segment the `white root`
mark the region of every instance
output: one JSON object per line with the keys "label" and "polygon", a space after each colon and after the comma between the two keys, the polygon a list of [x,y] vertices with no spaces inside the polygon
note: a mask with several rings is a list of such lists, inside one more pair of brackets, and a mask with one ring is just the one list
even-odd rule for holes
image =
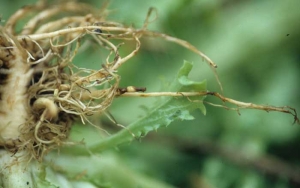
{"label": "white root", "polygon": [[44,114],[45,119],[49,119],[50,120],[57,117],[59,111],[57,106],[53,101],[53,100],[46,98],[39,98],[34,102],[33,107],[32,107],[34,111],[39,111],[43,110],[45,114],[45,116]]}

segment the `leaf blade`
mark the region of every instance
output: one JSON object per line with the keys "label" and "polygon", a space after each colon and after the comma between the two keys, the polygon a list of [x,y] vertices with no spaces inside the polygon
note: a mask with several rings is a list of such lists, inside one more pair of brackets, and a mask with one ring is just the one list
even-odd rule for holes
{"label": "leaf blade", "polygon": [[[133,133],[136,137],[140,137],[145,135],[151,131],[156,130],[160,127],[167,126],[172,122],[176,120],[191,120],[195,118],[189,113],[198,108],[205,114],[205,107],[202,102],[194,103],[189,99],[185,97],[176,98],[172,97],[168,97],[161,105],[154,109],[146,116],[140,119],[128,126],[128,130],[124,129],[120,131],[112,136],[105,139],[94,145],[88,148],[93,152],[99,152],[113,146],[117,146],[120,144],[132,141],[135,138],[129,133]],[[174,84],[172,90],[176,89],[178,91],[206,91],[206,81],[198,82],[193,81],[188,79],[188,75],[192,68],[194,64],[185,61],[178,73]],[[203,100],[204,96],[199,97],[192,97],[198,100]]]}
{"label": "leaf blade", "polygon": [[[189,113],[196,109],[200,109],[205,115],[206,111],[204,104],[202,102],[205,96],[198,96],[196,97],[165,97],[159,106],[155,107],[144,117],[139,119],[131,124],[126,128],[109,137],[103,139],[95,143],[90,144],[85,147],[72,147],[72,151],[67,151],[76,154],[87,154],[87,150],[93,153],[97,153],[107,149],[114,148],[122,144],[127,143],[135,139],[144,136],[151,131],[156,130],[163,126],[167,126],[171,123],[176,120],[192,120],[195,118]],[[206,81],[199,82],[193,81],[188,78],[188,75],[192,68],[193,64],[189,62],[185,61],[183,65],[180,69],[174,82],[172,82],[170,90],[177,92],[186,91],[206,91]],[[192,101],[197,99],[197,102]],[[132,136],[133,133],[135,137]]]}

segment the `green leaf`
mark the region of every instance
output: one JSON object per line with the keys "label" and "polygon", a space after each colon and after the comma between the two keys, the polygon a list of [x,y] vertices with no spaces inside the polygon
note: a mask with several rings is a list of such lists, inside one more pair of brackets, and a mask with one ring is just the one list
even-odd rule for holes
{"label": "green leaf", "polygon": [[[66,152],[70,152],[74,154],[87,154],[87,150],[94,152],[100,152],[104,150],[113,148],[121,144],[130,142],[136,138],[139,138],[146,135],[146,134],[163,126],[168,126],[172,122],[176,120],[192,120],[195,118],[189,113],[198,108],[205,114],[206,112],[205,107],[202,102],[205,96],[200,96],[198,97],[165,97],[161,104],[153,109],[144,117],[129,125],[128,127],[109,137],[105,138],[98,142],[93,144],[86,147],[81,147],[71,148]],[[198,82],[193,81],[188,78],[188,75],[192,68],[193,64],[185,61],[184,64],[179,71],[175,80],[173,81],[169,90],[177,92],[182,91],[206,91],[206,81]],[[197,100],[197,102],[193,102],[192,100]],[[134,138],[132,134],[136,135]]]}

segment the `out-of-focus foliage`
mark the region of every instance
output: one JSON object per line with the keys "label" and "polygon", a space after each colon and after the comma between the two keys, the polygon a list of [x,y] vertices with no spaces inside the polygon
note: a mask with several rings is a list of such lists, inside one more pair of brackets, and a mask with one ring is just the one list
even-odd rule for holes
{"label": "out-of-focus foliage", "polygon": [[[157,7],[158,19],[150,25],[149,29],[163,32],[187,40],[209,56],[218,66],[217,70],[224,88],[224,95],[242,101],[281,106],[286,105],[294,107],[300,110],[300,89],[299,84],[300,76],[300,18],[300,0],[263,0],[259,1],[209,0],[166,0],[162,1],[154,0],[143,1],[135,0],[112,0],[109,7],[111,11],[109,18],[137,27],[141,27],[149,7]],[[263,111],[240,110],[241,116],[233,111],[229,111],[207,105],[207,115],[203,116],[200,111],[194,111],[195,120],[186,122],[177,122],[168,127],[151,134],[141,140],[119,148],[112,153],[122,160],[123,164],[136,172],[168,183],[177,187],[216,187],[220,188],[233,187],[245,188],[250,187],[300,187],[299,175],[292,178],[285,174],[286,169],[281,166],[276,166],[272,161],[273,157],[285,162],[285,167],[296,169],[299,165],[300,152],[298,142],[300,141],[299,126],[292,125],[293,119],[285,114],[275,113],[267,113]],[[164,91],[164,83],[172,78],[181,65],[183,60],[193,61],[195,65],[191,78],[198,80],[207,79],[209,90],[218,91],[218,87],[211,71],[199,57],[177,46],[154,39],[142,40],[142,50],[139,55],[123,66],[119,72],[122,77],[121,85],[146,86],[148,91]],[[148,99],[118,98],[109,110],[120,124],[127,125],[146,113],[143,109],[151,107],[159,99]],[[17,1],[0,1],[0,12],[4,21],[21,6],[31,2]],[[83,61],[87,58],[100,64],[104,59],[95,47],[90,47],[77,60],[79,65],[86,66]],[[90,0],[90,3],[100,6],[103,2]],[[114,127],[112,123],[104,119],[101,123]],[[253,157],[260,166],[254,163],[246,164]],[[274,172],[270,174],[269,167],[274,167]],[[208,97],[207,101],[220,102]],[[199,144],[198,149],[190,146]],[[267,160],[260,160],[263,155]],[[219,152],[224,150],[228,152]]]}

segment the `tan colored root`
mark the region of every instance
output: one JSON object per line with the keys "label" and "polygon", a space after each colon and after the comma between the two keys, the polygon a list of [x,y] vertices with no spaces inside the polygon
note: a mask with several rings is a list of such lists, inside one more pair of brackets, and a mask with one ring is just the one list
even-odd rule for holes
{"label": "tan colored root", "polygon": [[[54,36],[46,40],[42,40],[31,38],[30,34],[37,33],[51,32],[54,30],[60,29],[68,24],[72,27],[77,27],[103,21],[103,17],[94,16],[97,10],[88,5],[72,2],[66,2],[63,6],[57,5],[47,8],[46,4],[39,4],[22,8],[8,20],[4,30],[12,36],[9,36],[10,40],[15,33],[15,26],[19,20],[33,12],[40,12],[27,23],[21,33],[27,37],[22,37],[19,42],[15,42],[19,49],[23,49],[27,55],[24,61],[19,61],[26,63],[32,67],[33,76],[29,86],[25,85],[23,87],[28,90],[26,93],[28,100],[24,105],[27,110],[28,116],[19,127],[20,135],[16,141],[9,139],[4,140],[5,146],[14,151],[27,150],[30,158],[41,159],[48,151],[63,144],[73,144],[65,141],[68,137],[71,126],[74,118],[79,117],[82,121],[91,123],[87,117],[97,112],[103,112],[111,103],[114,97],[114,94],[118,87],[119,79],[112,71],[107,71],[111,68],[104,68],[98,71],[98,79],[102,79],[102,76],[113,84],[104,87],[106,91],[100,98],[81,101],[80,97],[80,93],[87,91],[85,84],[91,84],[88,78],[83,79],[88,82],[77,83],[76,81],[82,77],[86,77],[82,75],[81,70],[85,71],[94,72],[94,70],[89,70],[82,68],[78,68],[72,65],[73,59],[77,53],[80,46],[80,40],[83,35],[76,33],[69,33],[64,36]],[[83,16],[78,16],[66,17],[53,21],[53,17],[57,17],[61,12],[68,13],[75,13]],[[1,51],[4,47],[6,50],[12,46],[1,46]],[[104,85],[97,80],[97,85]],[[73,98],[76,94],[79,98]],[[4,73],[4,69],[0,71]],[[4,65],[2,63],[0,68]]]}
{"label": "tan colored root", "polygon": [[27,100],[26,89],[27,83],[31,78],[33,72],[30,68],[26,63],[26,53],[15,37],[8,33],[0,26],[0,46],[4,48],[0,50],[0,63],[1,61],[0,70],[0,126],[0,145],[4,145],[6,140],[11,143],[15,143],[12,140],[18,139],[20,132],[18,127],[23,124],[29,114],[26,107],[26,98]]}
{"label": "tan colored root", "polygon": [[58,108],[56,104],[54,104],[54,101],[48,98],[38,98],[34,103],[32,107],[32,108],[34,111],[38,111],[42,110],[44,111],[42,116],[47,119],[52,119],[57,117],[58,115]]}
{"label": "tan colored root", "polygon": [[[122,93],[118,94],[118,96],[127,97],[158,97],[162,96],[179,97],[186,97],[189,99],[189,97],[204,96],[214,96],[220,99],[225,103],[229,103],[234,105],[238,107],[237,108],[233,108],[225,106],[226,105],[215,104],[205,101],[190,100],[192,102],[204,102],[210,105],[236,111],[240,114],[238,110],[242,108],[245,109],[251,109],[262,110],[268,112],[273,111],[285,113],[290,114],[294,117],[294,123],[300,124],[300,121],[298,117],[297,113],[295,109],[288,106],[278,107],[267,105],[260,105],[252,103],[248,103],[239,101],[229,98],[225,97],[219,93],[215,92],[205,91],[201,92],[153,92],[149,93],[131,92]],[[95,93],[96,96],[98,94],[96,93]]]}
{"label": "tan colored root", "polygon": [[[134,91],[145,91],[144,87],[137,90],[130,88],[119,88],[120,77],[117,73],[118,69],[136,55],[142,45],[140,41],[142,37],[152,37],[175,43],[195,53],[204,59],[213,71],[222,92],[223,88],[216,72],[217,65],[208,57],[191,44],[186,41],[161,33],[150,31],[146,27],[157,18],[156,10],[151,8],[146,17],[143,27],[139,29],[124,26],[120,23],[105,20],[107,3],[98,10],[88,5],[75,2],[64,2],[54,5],[47,5],[44,0],[37,4],[25,7],[17,11],[7,22],[4,29],[9,35],[10,41],[16,45],[1,45],[1,50],[21,49],[24,57],[22,62],[29,66],[32,72],[31,82],[22,88],[26,91],[26,102],[25,106],[29,117],[19,127],[20,135],[17,142],[11,140],[8,145],[16,150],[26,150],[30,158],[41,159],[49,151],[65,144],[71,145],[76,143],[66,141],[74,120],[79,119],[83,124],[88,123],[101,130],[102,129],[91,122],[89,116],[96,114],[104,114],[117,96],[130,96],[139,97],[158,96],[189,97],[194,96],[213,95],[227,102],[234,104],[241,108],[251,108],[263,110],[277,111],[293,114],[298,121],[296,113],[292,113],[286,108],[271,107],[239,102],[225,97],[217,93],[211,92],[188,92],[172,93],[168,92],[152,93],[138,93]],[[94,39],[101,48],[108,50],[109,54],[103,64],[96,70],[76,66],[72,63],[79,50],[82,42],[88,36]],[[23,18],[32,13],[36,14],[24,26],[17,36],[15,26]],[[128,43],[135,43],[135,48],[126,55],[121,56],[118,49]],[[127,128],[116,122],[113,117],[108,115],[109,119],[122,128]],[[1,59],[0,68],[3,64]]]}

